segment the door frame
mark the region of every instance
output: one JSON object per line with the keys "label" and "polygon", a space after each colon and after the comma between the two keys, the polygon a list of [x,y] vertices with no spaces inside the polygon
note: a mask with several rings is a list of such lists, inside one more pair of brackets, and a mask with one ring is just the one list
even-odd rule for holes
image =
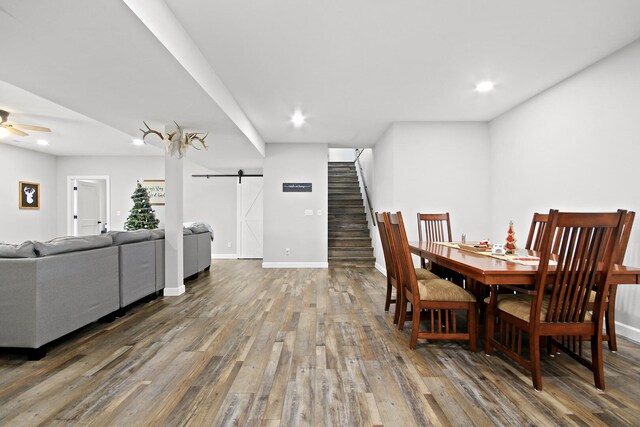
{"label": "door frame", "polygon": [[74,213],[73,198],[73,180],[103,180],[106,184],[105,194],[106,214],[105,222],[107,225],[111,224],[110,176],[106,175],[74,175],[70,176],[67,176],[67,235],[71,236],[74,235],[74,228],[73,217]]}
{"label": "door frame", "polygon": [[[237,190],[236,195],[237,204],[236,239],[236,256],[238,259],[242,258],[242,183],[238,182],[236,185]],[[253,179],[257,178],[263,180],[263,206],[264,204],[264,177],[243,177],[243,179]],[[264,222],[264,208],[263,210],[263,224]],[[263,255],[262,260],[264,257],[264,245],[263,248]]]}

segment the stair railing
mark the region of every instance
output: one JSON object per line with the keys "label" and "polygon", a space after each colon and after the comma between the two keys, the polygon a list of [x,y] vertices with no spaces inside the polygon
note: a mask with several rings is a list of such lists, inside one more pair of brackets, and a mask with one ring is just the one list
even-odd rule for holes
{"label": "stair railing", "polygon": [[355,149],[356,157],[354,162],[357,166],[356,170],[358,175],[361,188],[364,192],[365,196],[365,202],[367,205],[368,210],[370,219],[373,225],[376,226],[376,222],[369,196],[368,191],[361,163],[360,164],[359,158],[364,150],[364,148],[360,149]]}

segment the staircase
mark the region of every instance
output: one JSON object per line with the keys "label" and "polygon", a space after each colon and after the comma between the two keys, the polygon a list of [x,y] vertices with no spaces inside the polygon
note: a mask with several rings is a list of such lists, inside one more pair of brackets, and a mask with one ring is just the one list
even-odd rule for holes
{"label": "staircase", "polygon": [[354,162],[329,162],[328,177],[328,259],[330,267],[374,267],[375,260],[363,201],[355,166]]}

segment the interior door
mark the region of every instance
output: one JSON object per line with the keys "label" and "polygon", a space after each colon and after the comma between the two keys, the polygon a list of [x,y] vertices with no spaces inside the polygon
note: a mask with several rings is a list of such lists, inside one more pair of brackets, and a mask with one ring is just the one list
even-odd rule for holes
{"label": "interior door", "polygon": [[240,185],[240,222],[239,226],[240,234],[240,258],[263,258],[263,178],[259,177],[244,178]]}
{"label": "interior door", "polygon": [[100,202],[99,197],[100,189],[97,183],[88,181],[76,180],[74,187],[74,204],[75,208],[74,217],[74,235],[79,236],[100,234],[100,220],[99,216],[100,208]]}

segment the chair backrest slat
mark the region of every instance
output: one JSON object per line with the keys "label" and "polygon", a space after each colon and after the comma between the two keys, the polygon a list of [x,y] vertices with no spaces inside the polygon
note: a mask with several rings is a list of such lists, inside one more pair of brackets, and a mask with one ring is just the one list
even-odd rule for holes
{"label": "chair backrest slat", "polygon": [[548,214],[534,213],[528,236],[526,243],[525,248],[538,251],[541,249],[542,241],[542,236],[544,233],[547,224],[548,218]]}
{"label": "chair backrest slat", "polygon": [[450,217],[449,213],[435,214],[427,214],[417,213],[418,227],[418,231],[419,241],[433,242],[434,241],[445,241],[450,242],[452,241],[450,221]]}

